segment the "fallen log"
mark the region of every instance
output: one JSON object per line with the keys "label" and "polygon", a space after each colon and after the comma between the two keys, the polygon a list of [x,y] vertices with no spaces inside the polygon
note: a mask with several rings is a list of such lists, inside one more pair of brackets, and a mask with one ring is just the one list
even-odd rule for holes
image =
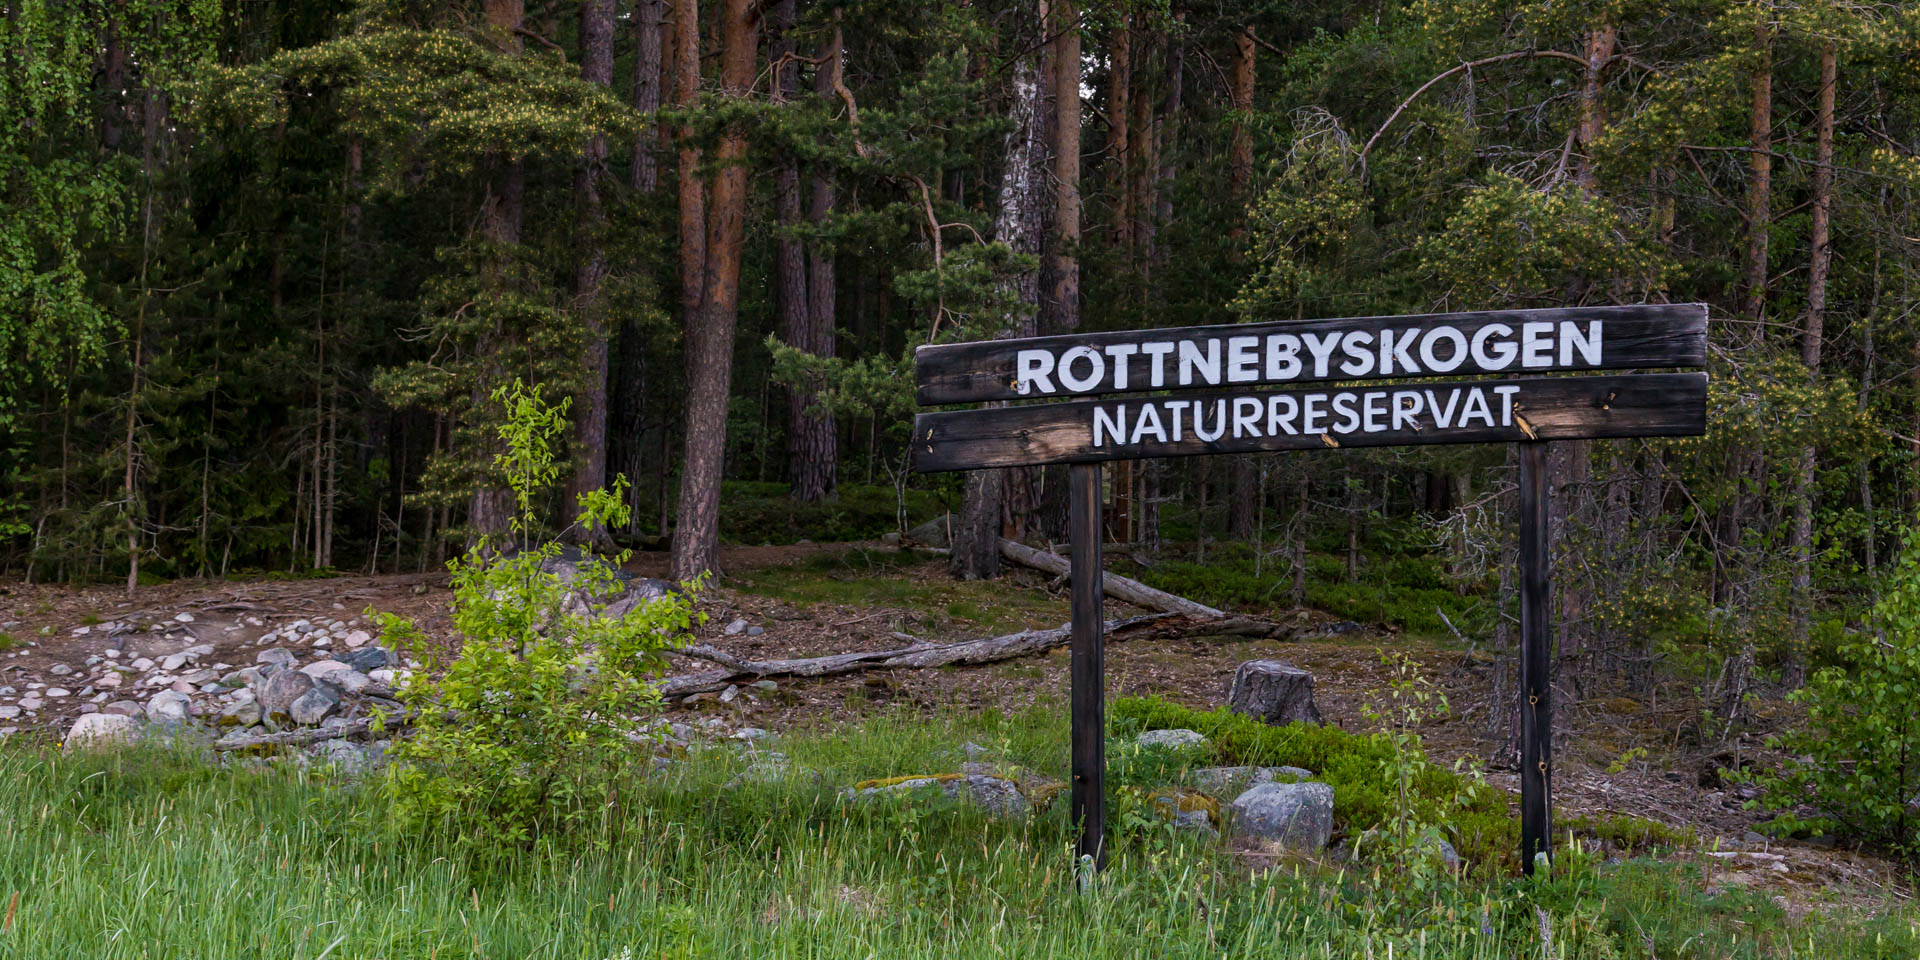
{"label": "fallen log", "polygon": [[[846,674],[871,669],[918,668],[992,663],[1040,653],[1069,644],[1072,629],[1065,626],[946,644],[916,643],[907,647],[806,658],[755,661],[741,660],[704,645],[671,652],[723,665],[721,669],[669,677],[661,685],[662,696],[673,697],[724,690],[730,684],[771,677],[816,677]],[[1291,638],[1296,630],[1283,624],[1241,617],[1196,617],[1164,613],[1107,621],[1104,631],[1111,641],[1199,634]]]}
{"label": "fallen log", "polygon": [[[1222,611],[1170,593],[1152,588],[1126,577],[1108,572],[1103,575],[1103,588],[1106,595],[1145,608],[1192,617],[1222,618],[1227,615]],[[1051,552],[1037,549],[1004,538],[999,541],[1002,556],[1013,562],[1059,576],[1068,576],[1070,564],[1067,558]]]}

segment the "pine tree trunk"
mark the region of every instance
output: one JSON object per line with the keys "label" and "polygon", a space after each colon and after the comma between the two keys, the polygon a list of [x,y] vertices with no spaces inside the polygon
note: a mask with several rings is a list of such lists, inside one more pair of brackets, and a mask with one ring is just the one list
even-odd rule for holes
{"label": "pine tree trunk", "polygon": [[[804,500],[823,500],[833,495],[837,487],[838,447],[837,421],[833,415],[808,411],[815,398],[804,394],[798,401],[803,409],[796,428],[800,436],[799,467],[796,473],[796,492]],[[820,357],[830,358],[836,355],[837,304],[837,279],[834,255],[826,244],[816,239],[808,253],[809,329],[804,343],[796,345]],[[837,9],[834,28],[820,55],[825,59],[815,70],[815,93],[823,99],[834,100],[843,75],[842,36]],[[834,216],[837,202],[836,184],[830,174],[822,170],[811,176],[808,218],[816,230],[823,229]]]}
{"label": "pine tree trunk", "polygon": [[[678,144],[678,223],[680,296],[686,366],[690,373],[695,366],[694,345],[704,325],[702,310],[706,270],[706,193],[700,170],[702,152],[695,142],[692,127],[683,124],[675,131]],[[673,95],[675,105],[685,111],[698,103],[700,93],[699,0],[674,0]],[[664,511],[668,458],[663,456],[661,486]],[[688,404],[685,414],[692,423],[693,380],[688,381]],[[662,536],[670,533],[662,513]]]}
{"label": "pine tree trunk", "polygon": [[[1081,150],[1081,47],[1076,0],[1057,0],[1048,7],[1048,31],[1053,38],[1048,52],[1050,93],[1054,103],[1050,127],[1053,150],[1052,177],[1055,193],[1047,253],[1043,266],[1043,279],[1047,292],[1041,331],[1049,335],[1071,333],[1079,328],[1080,314],[1078,249],[1081,236],[1080,158]],[[1069,470],[1065,465],[1049,465],[1043,469],[1039,522],[1048,539],[1064,541],[1067,537]]]}
{"label": "pine tree trunk", "polygon": [[1133,82],[1133,55],[1132,32],[1123,15],[1113,31],[1107,89],[1106,111],[1108,130],[1107,154],[1112,176],[1111,190],[1115,198],[1113,217],[1113,243],[1123,263],[1128,262],[1133,244],[1133,220],[1128,167],[1131,117],[1130,95]]}
{"label": "pine tree trunk", "polygon": [[[1809,241],[1811,247],[1806,314],[1802,345],[1802,361],[1812,379],[1820,373],[1831,261],[1830,247],[1837,54],[1835,43],[1827,39],[1819,53],[1819,90],[1817,99],[1815,164],[1812,180],[1813,203]],[[1809,445],[1801,451],[1795,482],[1792,540],[1794,621],[1797,637],[1804,645],[1810,621],[1813,525],[1812,497],[1817,465],[1815,449]],[[1785,680],[1794,688],[1804,683],[1804,651],[1792,658]]]}
{"label": "pine tree trunk", "polygon": [[1771,211],[1772,83],[1772,40],[1768,6],[1758,6],[1753,30],[1756,47],[1756,64],[1750,79],[1751,102],[1750,119],[1750,167],[1748,189],[1748,233],[1744,267],[1744,296],[1742,316],[1753,324],[1751,337],[1756,343],[1763,337],[1759,323],[1764,317],[1767,288]]}
{"label": "pine tree trunk", "polygon": [[1078,247],[1081,239],[1080,155],[1081,151],[1081,45],[1075,0],[1056,0],[1053,9],[1053,94],[1055,102],[1054,177],[1056,193],[1054,238],[1048,259],[1052,275],[1051,304],[1053,312],[1052,334],[1076,331],[1080,322]]}
{"label": "pine tree trunk", "polygon": [[[717,165],[709,214],[705,282],[700,322],[688,334],[688,427],[671,569],[674,578],[685,582],[706,573],[717,573],[718,513],[723,472],[734,331],[737,319],[747,180],[745,131],[738,124],[725,132],[716,152]],[[754,0],[725,0],[722,11],[721,96],[742,101],[750,94],[756,57]]]}
{"label": "pine tree trunk", "polygon": [[[495,247],[497,257],[520,242],[524,206],[525,170],[519,160],[494,158],[493,183],[482,209],[481,224],[487,240]],[[468,521],[472,534],[478,537],[497,537],[508,532],[513,504],[512,492],[504,487],[491,487],[484,484],[475,489],[470,503]],[[483,11],[491,41],[502,53],[517,54],[523,47],[518,33],[524,18],[524,0],[485,0]],[[489,361],[480,383],[475,384],[473,409],[484,409],[498,372]],[[483,338],[478,348],[483,355],[497,351],[504,331],[497,327]],[[496,276],[494,282],[504,282],[503,276]]]}
{"label": "pine tree trunk", "polygon": [[[605,221],[599,186],[606,171],[609,150],[606,137],[596,135],[588,141],[574,185],[579,240],[574,286],[575,308],[581,315],[586,334],[582,393],[576,413],[573,437],[574,470],[566,503],[569,510],[581,495],[606,487],[606,463],[610,350],[601,292],[608,267],[603,244]],[[604,87],[612,86],[615,0],[581,0],[579,30],[581,74],[583,81]],[[569,530],[579,542],[608,542],[608,530]]]}
{"label": "pine tree trunk", "polygon": [[[820,251],[817,240],[811,254],[791,231],[802,222],[802,203],[798,163],[789,153],[780,160],[775,173],[776,214],[782,230],[777,240],[776,263],[777,274],[776,295],[783,339],[789,346],[819,356],[832,356],[833,269],[831,259]],[[817,390],[797,384],[788,393],[787,472],[794,499],[804,502],[820,502],[833,492],[837,452],[832,417],[810,410],[817,402]],[[769,9],[769,25],[773,32],[770,52],[776,63],[794,52],[794,0],[780,0]],[[823,172],[811,178],[809,221],[819,223],[830,217],[834,200],[832,181]],[[840,71],[838,27],[817,69],[816,84],[822,96],[832,97]],[[798,63],[789,59],[776,70],[774,85],[776,102],[790,102],[798,93]],[[824,292],[812,289],[815,283],[826,285]]]}
{"label": "pine tree trunk", "polygon": [[[1250,183],[1252,166],[1252,139],[1250,122],[1254,99],[1256,71],[1256,43],[1251,27],[1244,27],[1235,35],[1235,51],[1230,76],[1230,97],[1235,114],[1229,159],[1230,195],[1236,207],[1230,232],[1232,247],[1230,254],[1237,263],[1241,257],[1245,231],[1244,207]],[[1255,537],[1255,472],[1250,455],[1237,455],[1230,458],[1228,469],[1228,532],[1231,539],[1250,543]]]}
{"label": "pine tree trunk", "polygon": [[658,186],[658,163],[659,129],[653,118],[661,105],[663,25],[667,14],[665,0],[637,0],[633,15],[636,46],[631,101],[635,112],[646,118],[646,123],[635,135],[630,180],[630,187],[637,193],[652,193]]}
{"label": "pine tree trunk", "polygon": [[[1023,57],[1013,65],[1009,106],[1009,130],[1004,146],[1005,163],[998,194],[993,239],[1006,242],[1016,253],[1038,254],[1043,242],[1042,215],[1045,185],[1044,90],[1035,57]],[[953,548],[949,556],[949,573],[958,579],[993,579],[1000,570],[999,541],[1009,488],[1014,484],[1013,470],[969,471],[964,481],[962,503],[953,534]],[[998,294],[1011,308],[1003,336],[1033,336],[1037,331],[1039,280],[1038,271],[1025,271],[1004,283]]]}

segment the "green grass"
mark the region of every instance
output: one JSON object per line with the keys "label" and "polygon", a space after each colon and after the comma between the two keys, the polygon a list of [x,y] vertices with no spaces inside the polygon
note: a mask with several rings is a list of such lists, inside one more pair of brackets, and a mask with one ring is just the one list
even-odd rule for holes
{"label": "green grass", "polygon": [[795,564],[757,569],[735,575],[728,585],[747,593],[781,599],[791,603],[907,608],[937,628],[952,626],[979,633],[997,634],[1035,627],[1054,627],[1066,622],[1070,614],[1066,600],[1050,597],[1040,590],[980,581],[955,581],[943,575],[925,578],[910,575],[911,570],[926,565],[931,555],[890,548],[878,549],[851,548],[845,551],[823,554]]}
{"label": "green grass", "polygon": [[1542,916],[1554,935],[1554,960],[1655,957],[1671,960],[1910,958],[1920,951],[1920,918],[1904,907],[1873,920],[1841,912],[1794,923],[1761,892],[1708,896],[1693,873],[1642,861],[1606,866],[1564,854],[1559,877],[1539,883],[1503,878],[1397,895],[1390,873],[1369,866],[1340,871],[1293,864],[1255,874],[1218,843],[1118,817],[1110,868],[1086,893],[1075,893],[1064,803],[1015,824],[926,800],[849,805],[836,790],[861,779],[953,769],[965,739],[990,747],[1013,765],[1056,776],[1065,772],[1064,712],[1053,703],[1013,717],[990,712],[929,718],[883,717],[849,729],[788,738],[777,746],[822,775],[733,788],[722,786],[747,763],[730,749],[696,755],[667,775],[634,774],[632,793],[605,810],[601,823],[484,869],[460,858],[444,838],[400,834],[377,790],[330,782],[318,774],[220,769],[184,755],[150,752],[65,757],[16,743],[0,753],[0,959],[461,958],[754,957],[1019,958],[1381,957],[1477,960],[1540,957]]}
{"label": "green grass", "polygon": [[9,650],[19,645],[20,641],[12,634],[8,632],[0,631],[0,652]]}

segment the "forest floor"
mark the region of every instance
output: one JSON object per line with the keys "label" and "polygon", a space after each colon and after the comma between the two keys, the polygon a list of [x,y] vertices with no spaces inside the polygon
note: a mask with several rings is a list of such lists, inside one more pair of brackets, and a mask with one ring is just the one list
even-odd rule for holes
{"label": "forest floor", "polygon": [[[1702,745],[1697,730],[1698,702],[1672,695],[1657,701],[1614,696],[1558,704],[1554,805],[1561,822],[1603,823],[1625,816],[1664,824],[1685,857],[1704,864],[1707,887],[1762,889],[1796,912],[1838,902],[1863,903],[1912,897],[1897,867],[1868,854],[1798,841],[1761,843],[1751,831],[1765,815],[1747,808],[1742,788],[1721,781],[1720,769],[1764,756],[1764,723],[1786,723],[1791,714],[1778,702],[1761,703],[1761,729]],[[1062,624],[1070,618],[1064,583],[1018,567],[999,583],[957,582],[945,576],[945,559],[874,543],[726,548],[720,558],[727,580],[703,594],[701,640],[742,659],[803,657],[900,646],[899,633],[941,643]],[[298,619],[355,619],[369,610],[407,615],[436,638],[450,641],[449,577],[436,573],[297,580],[183,581],[144,587],[130,600],[121,588],[0,583],[0,687],[59,683],[47,671],[98,652],[99,638],[82,629],[103,621],[172,622],[180,612],[193,616],[179,642],[209,643],[236,664],[253,662],[247,647],[273,628]],[[1320,710],[1333,725],[1364,730],[1363,706],[1384,684],[1383,652],[1406,654],[1444,691],[1452,709],[1421,728],[1428,754],[1440,764],[1481,763],[1492,753],[1493,657],[1483,652],[1305,611],[1308,640],[1207,637],[1110,645],[1106,657],[1110,697],[1156,695],[1208,710],[1223,705],[1235,666],[1250,659],[1284,659],[1314,673]],[[1045,655],[983,666],[881,671],[825,679],[779,680],[777,690],[747,690],[728,701],[709,693],[668,705],[670,718],[791,733],[833,728],[879,714],[1002,711],[1066,702],[1068,656],[1063,647]],[[58,738],[89,701],[75,696],[46,702],[35,714],[3,722],[25,737]],[[628,564],[634,574],[663,577],[666,555],[645,553]],[[1489,783],[1517,792],[1517,773],[1496,765],[1484,772]],[[1109,617],[1143,612],[1109,600]],[[743,620],[750,627],[728,634],[727,625]],[[1603,830],[1586,840],[1605,849]],[[676,661],[687,672],[706,665]]]}

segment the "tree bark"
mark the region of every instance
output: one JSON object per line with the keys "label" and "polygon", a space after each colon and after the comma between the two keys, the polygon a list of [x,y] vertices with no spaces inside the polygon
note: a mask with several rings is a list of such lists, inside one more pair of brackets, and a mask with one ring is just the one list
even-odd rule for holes
{"label": "tree bark", "polygon": [[1114,244],[1124,263],[1129,259],[1133,243],[1133,222],[1129,175],[1131,107],[1130,98],[1133,75],[1132,32],[1123,15],[1113,32],[1108,81],[1106,110],[1108,130],[1107,154],[1112,178],[1112,190],[1115,200],[1113,218]]}
{"label": "tree bark", "polygon": [[1759,323],[1764,317],[1769,263],[1772,125],[1772,34],[1768,17],[1770,5],[1758,6],[1753,30],[1756,64],[1750,78],[1750,167],[1748,189],[1748,240],[1745,253],[1744,274],[1745,287],[1742,316],[1753,324],[1751,338],[1757,343],[1763,336]]}
{"label": "tree bark", "polygon": [[[680,303],[688,372],[695,366],[694,344],[704,324],[701,313],[706,271],[706,189],[699,170],[703,153],[695,143],[693,129],[684,123],[674,131],[678,144],[678,220]],[[699,0],[674,0],[672,65],[674,105],[685,110],[698,103],[700,91]],[[661,460],[662,534],[666,535],[665,516],[668,459],[663,448]],[[687,422],[694,423],[692,409],[693,381],[688,382]],[[671,431],[663,430],[663,447],[667,446]],[[684,432],[691,442],[692,430]],[[673,540],[677,552],[679,538]]]}
{"label": "tree bark", "polygon": [[[1230,195],[1237,208],[1232,218],[1230,255],[1236,263],[1241,258],[1246,226],[1244,212],[1252,171],[1252,139],[1250,122],[1255,90],[1257,46],[1252,29],[1249,25],[1235,35],[1235,49],[1230,76],[1230,98],[1235,117],[1231,139],[1229,165]],[[1256,483],[1252,459],[1247,454],[1229,457],[1227,476],[1228,532],[1231,539],[1248,542],[1255,538]]]}
{"label": "tree bark", "polygon": [[[705,283],[699,323],[688,333],[688,404],[684,464],[671,563],[672,577],[682,581],[717,572],[718,512],[723,471],[734,330],[737,318],[747,182],[745,130],[737,124],[725,132],[716,152],[717,168],[709,213]],[[751,90],[756,52],[756,6],[753,0],[728,0],[723,4],[720,91],[725,99],[744,100]]]}
{"label": "tree bark", "polygon": [[[777,294],[782,339],[790,346],[816,356],[833,357],[834,264],[817,239],[806,245],[792,232],[802,221],[802,203],[798,163],[789,156],[781,161],[775,172],[776,213],[782,229],[776,248]],[[811,409],[817,402],[817,384],[795,384],[788,392],[787,472],[794,500],[818,503],[831,495],[836,484],[837,448],[834,418]],[[781,0],[770,8],[771,54],[776,62],[794,53],[794,0]],[[837,22],[814,75],[817,94],[830,99],[841,80],[840,32]],[[819,171],[810,179],[808,221],[818,227],[832,216],[835,186],[827,173]],[[774,86],[778,102],[792,101],[798,90],[798,64],[790,59],[775,71]]]}
{"label": "tree bark", "polygon": [[663,28],[666,16],[666,0],[637,0],[634,10],[634,25],[636,49],[631,99],[635,112],[647,118],[646,125],[635,133],[630,180],[631,189],[639,193],[650,193],[657,189],[659,130],[654,118],[662,102]]}
{"label": "tree bark", "polygon": [[[603,135],[590,138],[575,177],[578,258],[574,281],[574,303],[586,330],[583,386],[573,431],[574,468],[566,509],[570,509],[580,495],[605,488],[608,408],[609,340],[601,293],[608,267],[603,244],[605,221],[599,186],[607,168],[608,142]],[[612,84],[615,0],[581,0],[579,30],[581,75],[585,82],[609,88]],[[573,534],[581,543],[607,540],[606,530],[578,530]]]}
{"label": "tree bark", "polygon": [[1592,193],[1594,186],[1594,146],[1604,131],[1605,123],[1604,104],[1602,100],[1602,72],[1613,53],[1617,38],[1617,28],[1606,26],[1589,32],[1586,43],[1586,62],[1580,101],[1581,113],[1577,136],[1580,150],[1576,158],[1576,182],[1583,193]]}
{"label": "tree bark", "polygon": [[[1810,378],[1817,378],[1820,373],[1831,261],[1831,225],[1835,97],[1837,81],[1837,54],[1835,42],[1826,40],[1819,53],[1819,89],[1817,98],[1815,164],[1812,179],[1812,204],[1807,304],[1801,354]],[[1797,636],[1804,643],[1810,622],[1813,524],[1812,495],[1817,465],[1815,447],[1808,445],[1801,451],[1794,489],[1794,516],[1792,533],[1794,622]],[[1804,679],[1804,650],[1786,670],[1790,684],[1797,687]]]}
{"label": "tree bark", "polygon": [[[1081,238],[1080,164],[1081,158],[1081,43],[1076,0],[1057,0],[1048,9],[1048,28],[1053,38],[1049,53],[1049,83],[1054,104],[1052,119],[1054,207],[1047,254],[1043,267],[1048,289],[1043,326],[1046,334],[1065,334],[1078,330],[1080,319],[1078,250]],[[1065,464],[1044,467],[1039,517],[1040,525],[1050,539],[1064,540],[1067,535],[1069,472]]]}
{"label": "tree bark", "polygon": [[[508,249],[520,243],[524,206],[525,170],[520,160],[495,158],[492,186],[483,205],[481,221],[485,237],[495,247],[495,257],[506,257]],[[510,489],[483,484],[474,491],[469,509],[468,523],[472,533],[480,537],[497,537],[508,531],[514,502]],[[524,0],[485,0],[483,13],[491,43],[502,53],[517,55],[523,47],[519,33],[524,19]],[[489,358],[484,367],[489,371],[475,387],[475,408],[482,409],[499,374]],[[478,349],[483,355],[497,352],[506,331],[497,322],[492,332],[482,336]],[[505,283],[504,265],[495,277],[495,283]]]}
{"label": "tree bark", "polygon": [[[1009,129],[1003,151],[1005,159],[994,224],[994,239],[1006,243],[1015,253],[1038,254],[1043,243],[1042,202],[1045,180],[1044,91],[1035,57],[1023,57],[1013,65],[1009,110]],[[966,475],[949,561],[949,574],[958,579],[992,579],[998,576],[1003,517],[1014,470],[975,470]],[[1003,282],[998,293],[1010,310],[1001,336],[1033,336],[1037,331],[1039,280],[1037,269],[1022,272]]]}
{"label": "tree bark", "polygon": [[1056,194],[1054,239],[1048,258],[1053,281],[1051,296],[1053,315],[1052,333],[1066,333],[1077,329],[1080,321],[1078,248],[1081,238],[1080,154],[1081,150],[1081,41],[1075,0],[1055,0],[1054,9],[1053,93],[1055,101],[1054,175]]}

